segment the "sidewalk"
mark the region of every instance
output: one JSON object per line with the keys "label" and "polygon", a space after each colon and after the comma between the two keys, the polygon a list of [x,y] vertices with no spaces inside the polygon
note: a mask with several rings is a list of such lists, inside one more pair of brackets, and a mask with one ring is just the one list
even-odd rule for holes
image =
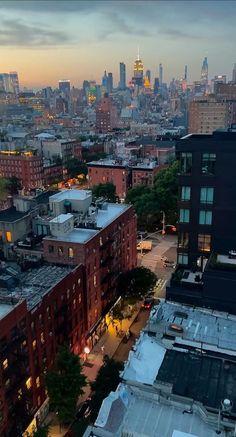
{"label": "sidewalk", "polygon": [[[89,354],[86,361],[83,366],[83,372],[87,378],[88,385],[84,389],[84,393],[79,399],[79,403],[84,402],[88,397],[90,393],[90,387],[89,382],[92,382],[96,377],[99,370],[103,363],[103,359],[104,355],[109,355],[107,356],[112,357],[121,343],[124,337],[126,332],[130,327],[137,316],[139,312],[141,307],[141,303],[138,303],[136,309],[133,313],[131,318],[122,320],[121,324],[118,320],[116,324],[124,333],[124,336],[122,337],[117,336],[115,326],[109,325],[107,330],[101,337],[95,346]],[[50,425],[49,437],[63,437],[67,430],[67,429],[60,430],[54,414],[50,413],[49,414],[44,422]],[[104,351],[102,352],[102,347],[104,347]]]}

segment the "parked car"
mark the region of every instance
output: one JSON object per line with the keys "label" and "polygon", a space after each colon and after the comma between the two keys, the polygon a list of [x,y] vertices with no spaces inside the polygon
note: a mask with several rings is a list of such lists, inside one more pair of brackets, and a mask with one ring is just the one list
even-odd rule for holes
{"label": "parked car", "polygon": [[142,306],[142,308],[147,309],[153,308],[151,307],[154,305],[155,301],[155,299],[151,297],[147,298],[143,301]]}
{"label": "parked car", "polygon": [[80,405],[77,413],[76,414],[76,418],[79,419],[84,418],[88,418],[91,412],[90,401],[90,399],[88,399]]}

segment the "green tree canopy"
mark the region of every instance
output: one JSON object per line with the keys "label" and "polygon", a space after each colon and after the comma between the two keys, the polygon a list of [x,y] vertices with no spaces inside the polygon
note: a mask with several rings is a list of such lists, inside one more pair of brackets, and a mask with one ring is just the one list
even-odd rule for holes
{"label": "green tree canopy", "polygon": [[92,193],[94,198],[105,197],[108,201],[113,202],[117,201],[116,200],[116,189],[115,185],[111,182],[108,182],[103,184],[101,183],[92,187]]}
{"label": "green tree canopy", "polygon": [[123,364],[118,362],[111,358],[105,355],[103,362],[103,366],[99,370],[96,379],[91,384],[92,395],[91,396],[91,403],[92,415],[91,419],[95,421],[103,400],[108,396],[111,391],[115,391],[118,385],[121,380],[119,374],[119,373],[123,368]]}
{"label": "green tree canopy", "polygon": [[165,169],[161,170],[155,177],[154,188],[158,201],[160,209],[161,210],[165,211],[168,221],[171,223],[169,224],[176,223],[177,218],[178,202],[178,182],[179,162],[175,160],[170,166]]}
{"label": "green tree canopy", "polygon": [[84,176],[86,176],[88,172],[87,165],[76,158],[72,158],[66,162],[65,166],[67,170],[69,177],[73,178],[80,174],[84,174]]}
{"label": "green tree canopy", "polygon": [[144,296],[155,286],[157,279],[156,275],[149,269],[144,267],[137,267],[129,271],[123,273],[119,276],[118,283],[118,292],[122,295],[133,297],[137,297],[139,299]]}
{"label": "green tree canopy", "polygon": [[78,397],[83,394],[83,388],[86,384],[86,379],[82,372],[82,368],[79,357],[70,352],[70,350],[65,346],[61,346],[57,355],[54,368],[48,371],[45,378],[48,391],[50,406],[51,410],[58,413],[59,422],[62,424],[67,424],[71,422],[75,416]]}
{"label": "green tree canopy", "polygon": [[13,176],[9,178],[8,177],[7,181],[9,193],[12,195],[14,195],[18,193],[18,190],[22,189],[21,181],[17,178],[17,177]]}

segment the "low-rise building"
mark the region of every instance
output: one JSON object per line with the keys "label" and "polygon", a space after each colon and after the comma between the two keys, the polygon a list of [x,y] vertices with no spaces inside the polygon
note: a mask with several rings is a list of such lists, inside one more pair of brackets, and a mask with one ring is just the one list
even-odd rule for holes
{"label": "low-rise building", "polygon": [[29,151],[29,152],[24,151],[20,152],[16,151],[0,151],[0,176],[5,178],[16,177],[21,181],[22,187],[28,190],[43,187],[43,171],[42,158],[36,155]]}

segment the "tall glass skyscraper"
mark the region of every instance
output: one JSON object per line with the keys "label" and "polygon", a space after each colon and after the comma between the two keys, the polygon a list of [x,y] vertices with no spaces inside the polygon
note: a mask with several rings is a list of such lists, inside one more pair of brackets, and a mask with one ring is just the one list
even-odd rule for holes
{"label": "tall glass skyscraper", "polygon": [[203,61],[202,67],[201,70],[201,82],[202,84],[207,86],[208,84],[208,64],[207,57],[205,57]]}
{"label": "tall glass skyscraper", "polygon": [[121,90],[125,90],[126,88],[126,66],[122,61],[120,64],[120,76],[119,89]]}

